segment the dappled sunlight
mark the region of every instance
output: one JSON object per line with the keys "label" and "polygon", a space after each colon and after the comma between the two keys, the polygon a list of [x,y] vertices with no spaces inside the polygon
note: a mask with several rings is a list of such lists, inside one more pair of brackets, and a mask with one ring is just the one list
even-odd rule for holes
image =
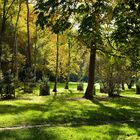
{"label": "dappled sunlight", "polygon": [[138,140],[139,138],[140,133],[136,130],[135,129],[136,126],[133,124],[132,126],[134,127],[129,127],[129,124],[125,124],[125,123],[123,124],[109,124],[97,126],[83,126],[65,127],[61,126],[57,127],[52,127],[44,128],[46,127],[41,128],[37,128],[27,129],[18,130],[4,131],[0,132],[0,138],[3,139],[8,138],[6,139],[19,140],[24,140],[31,139],[29,140],[36,139],[47,140],[45,139],[54,140],[67,140],[71,139],[75,140],[88,139],[100,140],[119,139],[129,139]]}
{"label": "dappled sunlight", "polygon": [[[54,126],[49,128],[35,128],[37,129],[32,128],[30,129],[5,131],[2,135],[0,131],[0,138],[4,139],[4,135],[8,135],[10,137],[24,139],[32,139],[40,137],[39,135],[42,134],[41,139],[42,140],[46,138],[54,140],[68,139],[75,139],[75,140],[84,138],[87,139],[120,139],[124,137],[132,138],[137,139],[140,134],[139,120],[140,112],[139,108],[140,106],[140,98],[137,98],[137,96],[133,97],[135,93],[129,93],[133,96],[124,96],[117,98],[110,98],[105,95],[98,93],[97,94],[92,101],[82,98],[83,94],[82,92],[76,92],[72,89],[70,93],[68,90],[60,90],[57,96],[49,95],[51,96],[38,96],[37,89],[35,94],[23,94],[19,93],[19,94],[15,100],[8,100],[0,102],[0,127],[24,126],[33,125],[48,124]],[[62,126],[68,125],[66,128]],[[86,137],[85,133],[89,134]],[[22,137],[19,136],[23,133]],[[127,94],[124,91],[123,94]]]}
{"label": "dappled sunlight", "polygon": [[[100,97],[93,99],[93,101],[92,102],[83,98],[80,97],[82,93],[75,93],[79,95],[75,97],[73,96],[75,95],[68,95],[60,94],[59,93],[57,97],[51,96],[46,96],[44,97],[38,96],[31,94],[27,95],[26,99],[25,100],[25,95],[21,95],[20,100],[15,100],[11,102],[7,101],[4,101],[0,102],[1,110],[0,109],[1,114],[0,119],[1,119],[0,123],[2,127],[4,126],[8,126],[24,124],[46,123],[58,124],[69,123],[79,123],[98,124],[110,122],[128,120],[135,119],[139,119],[140,112],[139,109],[139,99],[131,98],[130,97],[124,98],[113,98],[115,99],[107,98],[100,98]],[[18,121],[14,121],[16,120],[11,118],[19,117]]]}

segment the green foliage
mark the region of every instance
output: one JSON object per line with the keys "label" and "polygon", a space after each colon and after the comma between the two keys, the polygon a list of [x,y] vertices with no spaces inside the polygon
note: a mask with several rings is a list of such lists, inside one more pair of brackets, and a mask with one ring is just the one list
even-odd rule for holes
{"label": "green foliage", "polygon": [[127,1],[123,0],[119,2],[118,3],[114,10],[114,19],[115,25],[114,23],[115,29],[115,30],[112,35],[116,43],[122,52],[122,53],[126,55],[130,58],[132,65],[133,69],[138,70],[140,65],[139,58],[139,48],[140,40],[139,42],[140,34],[140,18],[139,14],[140,4],[138,1],[134,0],[131,0]]}
{"label": "green foliage", "polygon": [[52,25],[52,30],[55,34],[59,34],[59,33],[64,31],[70,27],[71,23],[66,20],[68,19],[60,19],[62,20],[58,19],[54,25],[53,27]]}
{"label": "green foliage", "polygon": [[43,76],[42,78],[42,82],[40,84],[40,91],[39,95],[42,96],[46,95],[50,95],[50,89],[49,82],[49,78],[47,76]]}
{"label": "green foliage", "polygon": [[84,90],[84,84],[81,82],[80,81],[77,85],[77,90],[82,91]]}
{"label": "green foliage", "polygon": [[72,1],[50,1],[52,0],[45,1],[39,0],[36,6],[35,7],[36,12],[38,16],[37,24],[39,24],[43,30],[44,26],[51,27],[52,31],[56,34],[60,34],[59,33],[64,31],[70,27],[71,23],[69,21],[69,17],[71,14],[71,8],[70,6],[72,5]]}
{"label": "green foliage", "polygon": [[1,98],[4,99],[8,99],[15,98],[15,91],[14,82],[13,75],[12,75],[10,70],[6,72],[2,81],[1,82],[1,86],[0,89],[1,87],[0,95],[1,93]]}
{"label": "green foliage", "polygon": [[120,85],[126,82],[131,75],[129,71],[128,70],[127,62],[124,58],[120,58],[107,55],[99,55],[97,59],[97,69],[96,67],[97,74],[101,84],[101,88],[103,88],[103,92],[110,94],[114,94],[115,97],[115,91],[119,92],[120,88]]}
{"label": "green foliage", "polygon": [[79,12],[78,15],[79,17],[79,13],[81,16],[79,30],[79,38],[87,47],[91,47],[96,46],[97,49],[101,47],[103,45],[101,29],[101,24],[105,23],[106,21],[110,16],[109,11],[110,13],[111,7],[108,2],[109,1],[104,2],[106,1],[98,0],[100,1],[96,0],[98,1],[90,3],[87,2],[83,5],[84,4],[80,4],[79,8],[80,10],[82,6],[85,9],[81,11],[83,12]]}
{"label": "green foliage", "polygon": [[35,86],[36,78],[34,74],[33,69],[27,65],[24,67],[24,77],[25,75],[24,80],[24,92],[27,93],[32,93],[33,91],[33,86]]}

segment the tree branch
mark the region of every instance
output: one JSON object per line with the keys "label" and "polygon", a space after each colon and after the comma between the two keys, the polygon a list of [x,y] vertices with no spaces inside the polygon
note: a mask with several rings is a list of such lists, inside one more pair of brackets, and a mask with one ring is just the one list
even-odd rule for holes
{"label": "tree branch", "polygon": [[5,15],[7,16],[9,11],[13,4],[14,4],[15,0],[13,0],[9,6]]}

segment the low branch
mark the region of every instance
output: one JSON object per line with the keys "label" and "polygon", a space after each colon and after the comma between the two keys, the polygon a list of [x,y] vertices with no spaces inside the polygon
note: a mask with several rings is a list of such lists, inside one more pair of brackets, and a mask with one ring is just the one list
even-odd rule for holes
{"label": "low branch", "polygon": [[98,48],[97,51],[100,51],[106,54],[108,54],[112,56],[122,58],[126,58],[125,54],[123,57],[123,55],[119,55],[115,54],[112,52],[104,50],[105,49]]}

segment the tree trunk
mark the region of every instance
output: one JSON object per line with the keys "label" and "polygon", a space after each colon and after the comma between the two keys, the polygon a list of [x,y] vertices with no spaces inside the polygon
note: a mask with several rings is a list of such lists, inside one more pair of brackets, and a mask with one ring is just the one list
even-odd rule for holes
{"label": "tree trunk", "polygon": [[129,85],[127,82],[128,89],[131,89],[132,88],[132,84],[130,83]]}
{"label": "tree trunk", "polygon": [[36,63],[37,58],[36,60],[37,54],[37,47],[38,35],[37,25],[36,24],[36,29],[35,42],[34,55],[34,69],[36,74],[36,67],[37,61]]}
{"label": "tree trunk", "polygon": [[[128,89],[131,89],[133,87],[134,83],[134,79],[132,78],[126,83],[128,87]],[[136,73],[136,79],[137,79],[137,71]],[[137,80],[136,80],[136,81],[137,81]]]}
{"label": "tree trunk", "polygon": [[55,91],[55,97],[57,94],[57,88],[58,74],[58,69],[59,55],[59,34],[57,34],[57,38],[56,47],[57,50],[56,55],[56,73],[55,82],[53,90],[54,93]]}
{"label": "tree trunk", "polygon": [[92,47],[90,51],[90,57],[89,68],[88,81],[88,85],[85,93],[84,98],[91,100],[93,99],[93,93],[95,93],[94,82],[95,74],[95,70],[96,56],[96,48],[94,48]]}
{"label": "tree trunk", "polygon": [[125,87],[123,82],[122,85],[122,90],[125,90]]}
{"label": "tree trunk", "polygon": [[26,0],[27,14],[27,41],[28,39],[27,44],[28,42],[27,47],[27,63],[30,68],[31,66],[31,52],[30,39],[30,26],[29,28],[30,14],[29,4],[28,0]]}
{"label": "tree trunk", "polygon": [[17,55],[18,51],[17,44],[17,28],[20,14],[22,1],[19,2],[19,7],[16,21],[15,25],[14,38],[13,54],[12,59],[12,72],[15,78],[18,79],[18,64]]}
{"label": "tree trunk", "polygon": [[69,89],[69,85],[70,75],[70,69],[69,71],[70,67],[70,58],[71,60],[70,47],[71,47],[70,44],[70,38],[68,41],[68,73],[65,86],[65,89]]}
{"label": "tree trunk", "polygon": [[138,84],[136,84],[136,94],[140,94],[140,85]]}
{"label": "tree trunk", "polygon": [[2,43],[4,39],[5,30],[6,26],[5,28],[6,24],[6,8],[7,0],[4,0],[3,3],[3,7],[2,16],[3,14],[2,19],[1,27],[0,34],[0,71],[2,71]]}
{"label": "tree trunk", "polygon": [[[37,55],[37,47],[38,35],[38,31],[37,26],[36,24],[35,35],[35,43],[34,41],[35,45],[34,51],[33,64],[34,62],[33,72],[34,78],[33,83],[34,81],[34,85],[35,87],[36,77],[37,79],[36,74],[37,69],[36,71],[37,67],[36,69],[37,65],[37,57],[36,59]],[[44,60],[44,62],[45,62],[45,61]],[[45,65],[45,64],[44,63],[44,65]]]}
{"label": "tree trunk", "polygon": [[110,97],[114,97],[114,96],[113,92],[109,92],[108,95]]}

